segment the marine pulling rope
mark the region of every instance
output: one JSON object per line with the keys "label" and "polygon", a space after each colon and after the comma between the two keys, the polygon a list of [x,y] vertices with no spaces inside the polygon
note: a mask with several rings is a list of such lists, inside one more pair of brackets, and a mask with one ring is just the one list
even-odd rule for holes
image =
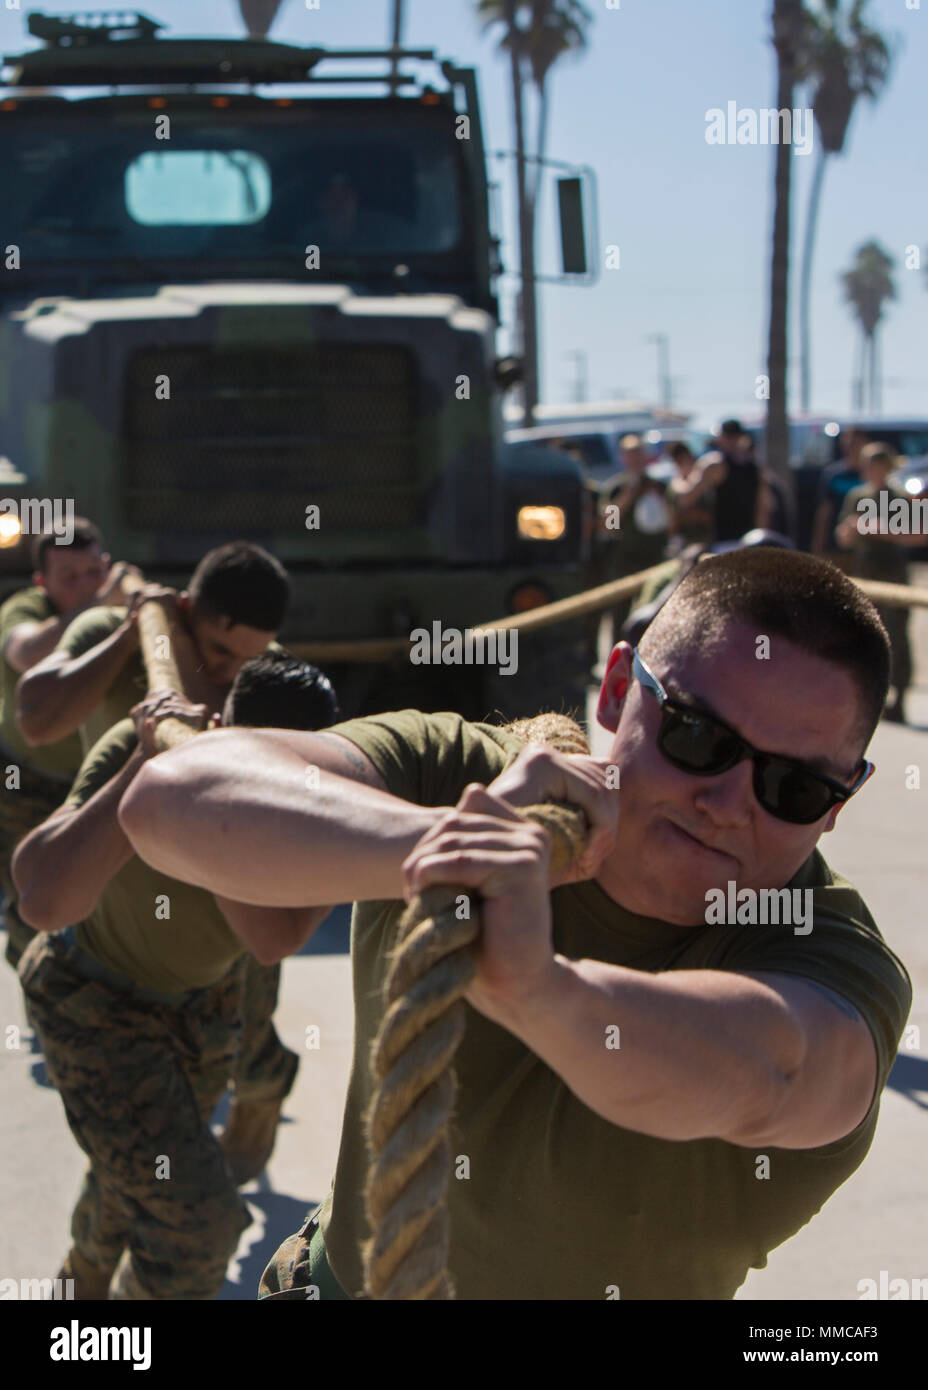
{"label": "marine pulling rope", "polygon": [[[463,919],[456,909],[463,889],[444,885],[430,888],[411,901],[401,919],[385,986],[386,1010],[370,1056],[375,1088],[366,1119],[370,1161],[365,1199],[372,1236],[362,1248],[366,1292],[376,1300],[438,1300],[455,1298],[454,1286],[447,1269],[450,1232],[446,1198],[452,1162],[449,1128],[456,1094],[454,1059],[464,1034],[466,1011],[463,996],[475,976],[475,953],[480,931],[479,911],[471,900],[471,913]],[[552,869],[561,873],[584,852],[589,828],[583,811],[566,803],[554,802],[524,809],[521,814],[546,828],[552,840]],[[506,726],[527,743],[544,743],[564,753],[589,753],[588,741],[578,724],[564,715],[545,714]]]}

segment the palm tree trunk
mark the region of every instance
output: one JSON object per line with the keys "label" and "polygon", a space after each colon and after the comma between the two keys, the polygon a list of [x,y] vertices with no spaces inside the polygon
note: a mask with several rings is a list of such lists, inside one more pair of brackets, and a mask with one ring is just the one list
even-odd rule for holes
{"label": "palm tree trunk", "polygon": [[537,204],[537,196],[542,173],[542,166],[540,161],[544,159],[547,140],[547,134],[549,107],[546,82],[537,87],[538,95],[538,114],[536,132],[536,151],[537,161],[534,166],[534,174],[531,190],[531,201],[533,220]]}
{"label": "palm tree trunk", "polygon": [[523,425],[530,428],[534,422],[534,412],[538,397],[537,370],[537,316],[535,286],[533,222],[526,181],[524,112],[521,59],[516,44],[510,46],[511,74],[516,140],[518,208],[520,248],[521,292],[520,300],[521,314],[523,369]]}
{"label": "palm tree trunk", "polygon": [[806,413],[810,411],[811,389],[810,293],[815,240],[823,179],[826,163],[826,156],[823,145],[820,141],[809,197],[801,274],[800,299],[801,410]]}
{"label": "palm tree trunk", "polygon": [[[770,312],[768,350],[769,397],[767,410],[766,465],[786,481],[788,477],[787,340],[791,158],[791,145],[781,141],[777,146],[775,173],[775,207],[771,267]],[[791,108],[795,83],[796,51],[801,19],[801,0],[774,0],[772,18],[778,65],[777,104],[779,109]]]}
{"label": "palm tree trunk", "polygon": [[874,328],[868,336],[869,381],[868,385],[869,403],[869,410],[871,414],[877,413],[877,382],[876,359],[876,329]]}
{"label": "palm tree trunk", "polygon": [[239,9],[250,38],[265,39],[273,23],[280,5],[280,0],[239,0]]}

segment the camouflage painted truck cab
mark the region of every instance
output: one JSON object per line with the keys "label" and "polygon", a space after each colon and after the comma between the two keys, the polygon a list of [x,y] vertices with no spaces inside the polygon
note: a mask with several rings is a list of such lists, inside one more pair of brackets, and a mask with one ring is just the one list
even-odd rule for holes
{"label": "camouflage painted truck cab", "polygon": [[[207,549],[233,537],[254,540],[274,552],[294,574],[294,609],[284,636],[296,644],[409,636],[414,629],[463,629],[586,586],[589,508],[577,464],[552,452],[517,456],[502,445],[494,261],[475,74],[441,63],[439,89],[399,72],[393,95],[379,95],[386,79],[367,70],[386,54],[325,52],[262,41],[158,39],[154,22],[139,17],[119,30],[79,16],[64,20],[31,15],[28,26],[46,46],[7,61],[8,86],[0,89],[0,177],[4,191],[0,248],[0,490],[4,499],[67,499],[102,526],[110,552],[169,582],[180,583]],[[338,682],[346,713],[409,703],[482,714],[495,705],[513,713],[554,701],[571,669],[575,696],[588,661],[583,624],[523,641],[519,673],[411,661],[324,663]],[[0,517],[0,589],[10,591],[28,570],[27,546],[8,517]],[[436,70],[430,53],[408,56]]]}

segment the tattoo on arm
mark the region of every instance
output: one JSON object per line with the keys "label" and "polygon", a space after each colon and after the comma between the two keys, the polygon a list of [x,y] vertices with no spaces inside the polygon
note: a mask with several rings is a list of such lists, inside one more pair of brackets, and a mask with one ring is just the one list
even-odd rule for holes
{"label": "tattoo on arm", "polygon": [[319,730],[315,736],[324,739],[331,745],[336,748],[339,754],[357,773],[360,779],[370,785],[372,780],[373,766],[348,740],[338,737],[337,741],[325,732]]}

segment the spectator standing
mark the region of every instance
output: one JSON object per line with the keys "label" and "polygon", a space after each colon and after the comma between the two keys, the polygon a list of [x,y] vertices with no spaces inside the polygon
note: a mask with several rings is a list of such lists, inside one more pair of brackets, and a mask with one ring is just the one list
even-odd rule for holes
{"label": "spectator standing", "polygon": [[845,500],[851,490],[860,486],[863,481],[861,473],[861,454],[868,441],[867,434],[856,426],[841,432],[839,443],[842,455],[835,463],[825,468],[820,479],[818,499],[813,527],[812,552],[847,570],[850,560],[845,548],[841,547],[835,533]]}
{"label": "spectator standing", "polygon": [[[851,573],[853,577],[899,584],[909,584],[909,571],[906,549],[909,545],[923,543],[924,538],[916,534],[894,534],[879,530],[879,520],[870,521],[863,513],[873,509],[859,506],[861,502],[870,501],[876,504],[878,514],[888,516],[891,502],[897,499],[909,502],[905,494],[892,488],[887,480],[898,464],[898,459],[889,445],[877,442],[862,446],[859,456],[863,484],[850,490],[846,495],[835,532],[837,543],[851,553]],[[894,696],[886,705],[883,717],[893,722],[905,722],[903,699],[912,677],[912,662],[908,631],[909,609],[876,605],[890,639],[892,658],[891,682]]]}
{"label": "spectator standing", "polygon": [[[605,484],[603,490],[605,506],[604,526],[605,540],[614,544],[608,545],[606,563],[609,578],[621,578],[659,563],[664,559],[671,520],[665,485],[647,474],[648,458],[640,436],[630,434],[623,437],[620,444],[624,472]],[[629,610],[630,600],[619,605],[614,614],[615,631],[619,630]]]}

